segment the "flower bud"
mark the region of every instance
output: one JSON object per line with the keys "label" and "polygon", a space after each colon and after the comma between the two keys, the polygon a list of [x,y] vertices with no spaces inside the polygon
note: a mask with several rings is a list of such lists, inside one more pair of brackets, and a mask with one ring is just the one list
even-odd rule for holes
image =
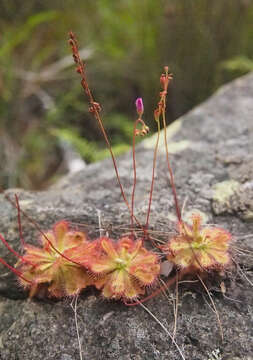
{"label": "flower bud", "polygon": [[140,117],[142,115],[144,111],[144,107],[142,98],[137,98],[135,103],[137,112]]}
{"label": "flower bud", "polygon": [[156,122],[158,122],[160,117],[160,112],[159,108],[158,108],[154,110],[154,117]]}

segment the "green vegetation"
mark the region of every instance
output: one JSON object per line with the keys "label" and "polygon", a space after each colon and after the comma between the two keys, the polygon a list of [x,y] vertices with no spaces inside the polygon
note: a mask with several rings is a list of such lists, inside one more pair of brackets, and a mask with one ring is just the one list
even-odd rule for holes
{"label": "green vegetation", "polygon": [[253,69],[253,45],[252,41],[253,1],[249,0],[151,0],[136,1],[132,0],[93,0],[39,1],[32,0],[28,2],[2,0],[0,6],[0,149],[1,170],[0,183],[5,186],[21,186],[27,188],[41,188],[47,186],[57,175],[61,174],[62,151],[59,140],[66,140],[76,148],[87,162],[100,160],[107,154],[102,137],[96,124],[88,112],[77,78],[73,73],[73,64],[66,58],[70,53],[66,40],[68,31],[72,30],[77,33],[81,49],[85,49],[88,66],[88,77],[95,96],[103,108],[102,114],[114,148],[118,154],[127,149],[131,142],[133,122],[135,118],[134,100],[140,95],[144,100],[145,110],[144,119],[150,127],[154,126],[152,116],[158,88],[156,79],[164,65],[168,64],[174,75],[174,81],[169,93],[170,99],[166,115],[170,122],[208,97],[220,85]]}

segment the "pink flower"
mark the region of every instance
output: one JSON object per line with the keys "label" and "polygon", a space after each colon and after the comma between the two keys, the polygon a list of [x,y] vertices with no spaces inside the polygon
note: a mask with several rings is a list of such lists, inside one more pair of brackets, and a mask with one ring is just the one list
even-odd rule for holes
{"label": "pink flower", "polygon": [[144,111],[144,107],[142,98],[137,98],[135,102],[137,112],[140,117],[142,115]]}

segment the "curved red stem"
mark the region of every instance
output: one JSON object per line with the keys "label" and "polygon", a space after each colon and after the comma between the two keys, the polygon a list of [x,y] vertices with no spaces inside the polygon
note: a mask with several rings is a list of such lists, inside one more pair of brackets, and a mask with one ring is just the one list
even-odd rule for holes
{"label": "curved red stem", "polygon": [[35,266],[32,263],[26,260],[12,248],[1,234],[0,235],[0,239],[2,242],[11,253],[12,253],[19,259],[23,262],[25,262],[33,266]]}
{"label": "curved red stem", "polygon": [[[19,209],[20,213],[29,220],[29,221],[39,232],[46,240],[54,251],[58,254],[63,258],[70,262],[82,267],[84,267],[83,265],[69,258],[60,252],[53,244],[46,235],[41,229],[37,223],[24,211],[20,208]],[[4,196],[13,206],[17,208],[17,204],[6,194],[4,194]]]}
{"label": "curved red stem", "polygon": [[155,291],[151,294],[146,297],[135,302],[129,303],[127,303],[124,299],[124,304],[127,306],[135,306],[145,302],[160,294],[163,291],[167,289],[167,288],[175,283],[178,278],[179,280],[185,275],[186,271],[182,270],[181,270],[178,275],[177,275],[170,279],[161,287]]}
{"label": "curved red stem", "polygon": [[157,156],[158,149],[160,137],[160,122],[158,119],[158,130],[156,143],[154,151],[153,162],[152,171],[152,175],[150,191],[149,201],[147,213],[146,222],[146,228],[148,228],[149,223],[149,219],[151,210],[151,206],[152,202],[153,193],[155,178],[155,172]]}
{"label": "curved red stem", "polygon": [[[134,207],[135,193],[137,180],[136,161],[136,153],[135,149],[136,141],[136,134],[137,126],[140,122],[144,127],[145,125],[145,124],[143,120],[139,117],[135,122],[134,124],[133,135],[132,156],[133,162],[133,174],[134,172],[133,181],[133,185],[131,199],[131,225],[133,229],[134,211]],[[147,237],[147,226],[144,227],[141,225],[142,230],[144,234],[144,237]]]}
{"label": "curved red stem", "polygon": [[9,269],[16,275],[25,281],[31,284],[33,284],[35,283],[25,278],[20,271],[19,271],[10,265],[1,258],[0,259],[0,263],[1,263]]}
{"label": "curved red stem", "polygon": [[176,188],[175,185],[173,172],[170,164],[169,157],[168,147],[167,140],[166,120],[165,117],[165,110],[163,110],[162,119],[163,117],[164,134],[164,138],[166,153],[166,157],[167,165],[169,173],[170,178],[170,182],[172,190],[176,212],[179,223],[182,223],[182,220],[180,208],[177,196]]}
{"label": "curved red stem", "polygon": [[137,126],[139,119],[138,119],[134,122],[133,135],[133,142],[132,149],[133,167],[133,185],[131,199],[131,222],[132,232],[133,230],[133,225],[134,217],[133,219],[134,211],[134,202],[136,183],[137,176],[136,171],[136,162],[135,149],[136,131]]}

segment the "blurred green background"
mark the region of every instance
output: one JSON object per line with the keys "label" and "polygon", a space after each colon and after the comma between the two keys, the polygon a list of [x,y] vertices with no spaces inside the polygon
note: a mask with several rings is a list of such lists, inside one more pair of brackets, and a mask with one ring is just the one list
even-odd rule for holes
{"label": "blurred green background", "polygon": [[74,149],[87,163],[101,159],[108,154],[97,124],[88,112],[87,102],[84,98],[78,76],[74,70],[67,41],[67,34],[70,29],[76,33],[83,56],[87,61],[89,82],[96,99],[102,105],[104,122],[110,136],[114,150],[118,155],[131,145],[132,126],[135,116],[134,100],[139,96],[143,97],[145,106],[145,120],[149,126],[155,128],[152,116],[154,107],[158,99],[160,73],[164,65],[168,65],[175,76],[170,90],[168,109],[168,123],[172,121],[208,97],[222,84],[253,70],[253,0],[68,0],[28,0],[1,0],[0,7],[0,184],[5,187],[22,187],[30,189],[42,189],[51,184],[68,170],[67,157],[71,158]]}

